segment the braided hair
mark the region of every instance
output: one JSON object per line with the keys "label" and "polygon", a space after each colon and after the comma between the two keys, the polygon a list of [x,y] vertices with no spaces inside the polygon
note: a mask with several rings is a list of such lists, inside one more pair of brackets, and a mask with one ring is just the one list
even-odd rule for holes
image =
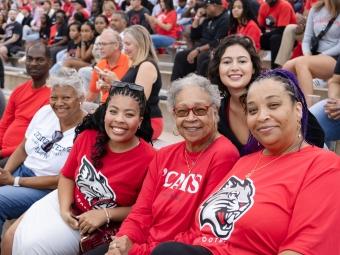
{"label": "braided hair", "polygon": [[[306,137],[307,130],[308,114],[308,108],[303,92],[299,86],[298,81],[296,77],[292,72],[282,69],[273,69],[275,70],[270,70],[262,73],[258,76],[250,86],[256,82],[266,79],[272,79],[281,82],[288,93],[293,103],[300,102],[302,106],[301,130],[301,134],[303,138],[305,138],[308,143],[315,144]],[[245,148],[246,150],[251,152],[256,151],[264,147],[260,144],[258,142],[251,133]],[[246,103],[244,100],[243,104],[246,110]]]}
{"label": "braided hair", "polygon": [[99,106],[94,113],[86,116],[81,124],[77,126],[76,131],[76,137],[82,132],[88,129],[96,130],[97,132],[96,141],[91,150],[91,159],[93,163],[94,167],[100,168],[102,165],[101,159],[105,156],[107,152],[107,148],[106,144],[108,143],[110,139],[106,132],[105,127],[104,121],[107,108],[110,101],[113,96],[119,95],[131,97],[133,99],[138,103],[140,111],[140,116],[143,116],[143,120],[140,128],[136,132],[136,136],[141,138],[146,141],[151,143],[151,140],[153,132],[151,125],[151,121],[150,116],[148,110],[146,106],[146,100],[145,95],[143,90],[139,91],[130,88],[129,85],[140,86],[132,83],[120,82],[116,85],[123,84],[125,85],[121,87],[113,85],[110,90],[109,95],[105,103]]}

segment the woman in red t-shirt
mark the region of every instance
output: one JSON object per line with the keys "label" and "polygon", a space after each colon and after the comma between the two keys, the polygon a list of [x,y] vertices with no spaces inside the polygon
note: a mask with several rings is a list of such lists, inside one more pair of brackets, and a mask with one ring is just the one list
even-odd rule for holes
{"label": "woman in red t-shirt", "polygon": [[[151,141],[152,131],[148,133],[146,129],[138,129],[142,122],[146,103],[143,87],[132,83],[117,83],[110,91],[109,96],[105,104],[100,105],[94,113],[87,116],[76,130],[77,137],[59,177],[58,191],[50,193],[46,198],[33,205],[23,218],[15,234],[14,245],[17,249],[17,253],[38,254],[79,254],[79,243],[81,239],[96,231],[100,233],[99,228],[108,224],[112,221],[119,223],[126,217],[135,201],[140,190],[150,162],[154,155],[154,150],[147,142]],[[23,237],[30,235],[29,239]]]}
{"label": "woman in red t-shirt", "polygon": [[260,48],[260,41],[261,31],[258,24],[255,16],[250,8],[248,0],[237,0],[231,3],[232,16],[230,18],[230,28],[229,35],[234,34],[239,34],[244,35],[250,37],[253,41],[254,45],[258,51]]}
{"label": "woman in red t-shirt", "polygon": [[168,47],[173,44],[178,37],[177,16],[172,0],[160,0],[160,5],[163,11],[156,17],[151,16],[147,14],[144,14],[147,20],[155,33],[151,35],[152,40],[154,45],[156,49],[160,48],[164,48]]}
{"label": "woman in red t-shirt", "polygon": [[196,213],[196,222],[193,226],[192,231],[179,235],[174,239],[180,242],[169,242],[156,247],[150,255],[253,255],[257,254],[266,255],[300,255],[304,254],[315,255],[321,254],[334,255],[340,254],[340,234],[338,230],[340,226],[340,206],[338,182],[340,178],[340,158],[333,153],[309,144],[305,140],[308,112],[306,101],[294,75],[281,69],[276,69],[261,75],[250,85],[245,105],[248,126],[252,134],[263,146],[263,150],[240,158],[233,168],[200,206]]}

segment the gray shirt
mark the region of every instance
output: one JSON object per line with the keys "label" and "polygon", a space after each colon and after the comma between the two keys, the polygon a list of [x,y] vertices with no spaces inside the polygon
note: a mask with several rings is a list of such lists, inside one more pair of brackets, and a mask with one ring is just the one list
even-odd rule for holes
{"label": "gray shirt", "polygon": [[[310,11],[307,20],[306,27],[302,44],[302,48],[304,55],[310,54],[310,41],[312,36],[315,35],[317,36],[327,25],[332,16],[328,10],[323,6],[320,10],[316,10],[314,6]],[[336,19],[330,28],[327,32],[322,38],[319,42],[319,47],[317,51],[325,55],[332,56],[336,56],[340,55],[340,15],[338,15]]]}

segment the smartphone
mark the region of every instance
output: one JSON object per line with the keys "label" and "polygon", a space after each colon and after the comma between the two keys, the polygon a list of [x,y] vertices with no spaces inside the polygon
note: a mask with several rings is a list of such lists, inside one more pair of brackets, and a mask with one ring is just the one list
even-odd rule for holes
{"label": "smartphone", "polygon": [[94,67],[94,68],[97,73],[99,74],[103,74],[104,72],[102,69],[97,66]]}

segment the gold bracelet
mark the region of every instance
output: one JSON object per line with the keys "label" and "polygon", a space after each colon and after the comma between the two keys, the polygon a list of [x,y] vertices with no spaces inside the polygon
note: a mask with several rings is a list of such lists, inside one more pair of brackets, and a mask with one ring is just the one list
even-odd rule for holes
{"label": "gold bracelet", "polygon": [[111,222],[110,221],[109,213],[106,208],[103,208],[107,219],[107,223],[106,221],[107,225]]}

